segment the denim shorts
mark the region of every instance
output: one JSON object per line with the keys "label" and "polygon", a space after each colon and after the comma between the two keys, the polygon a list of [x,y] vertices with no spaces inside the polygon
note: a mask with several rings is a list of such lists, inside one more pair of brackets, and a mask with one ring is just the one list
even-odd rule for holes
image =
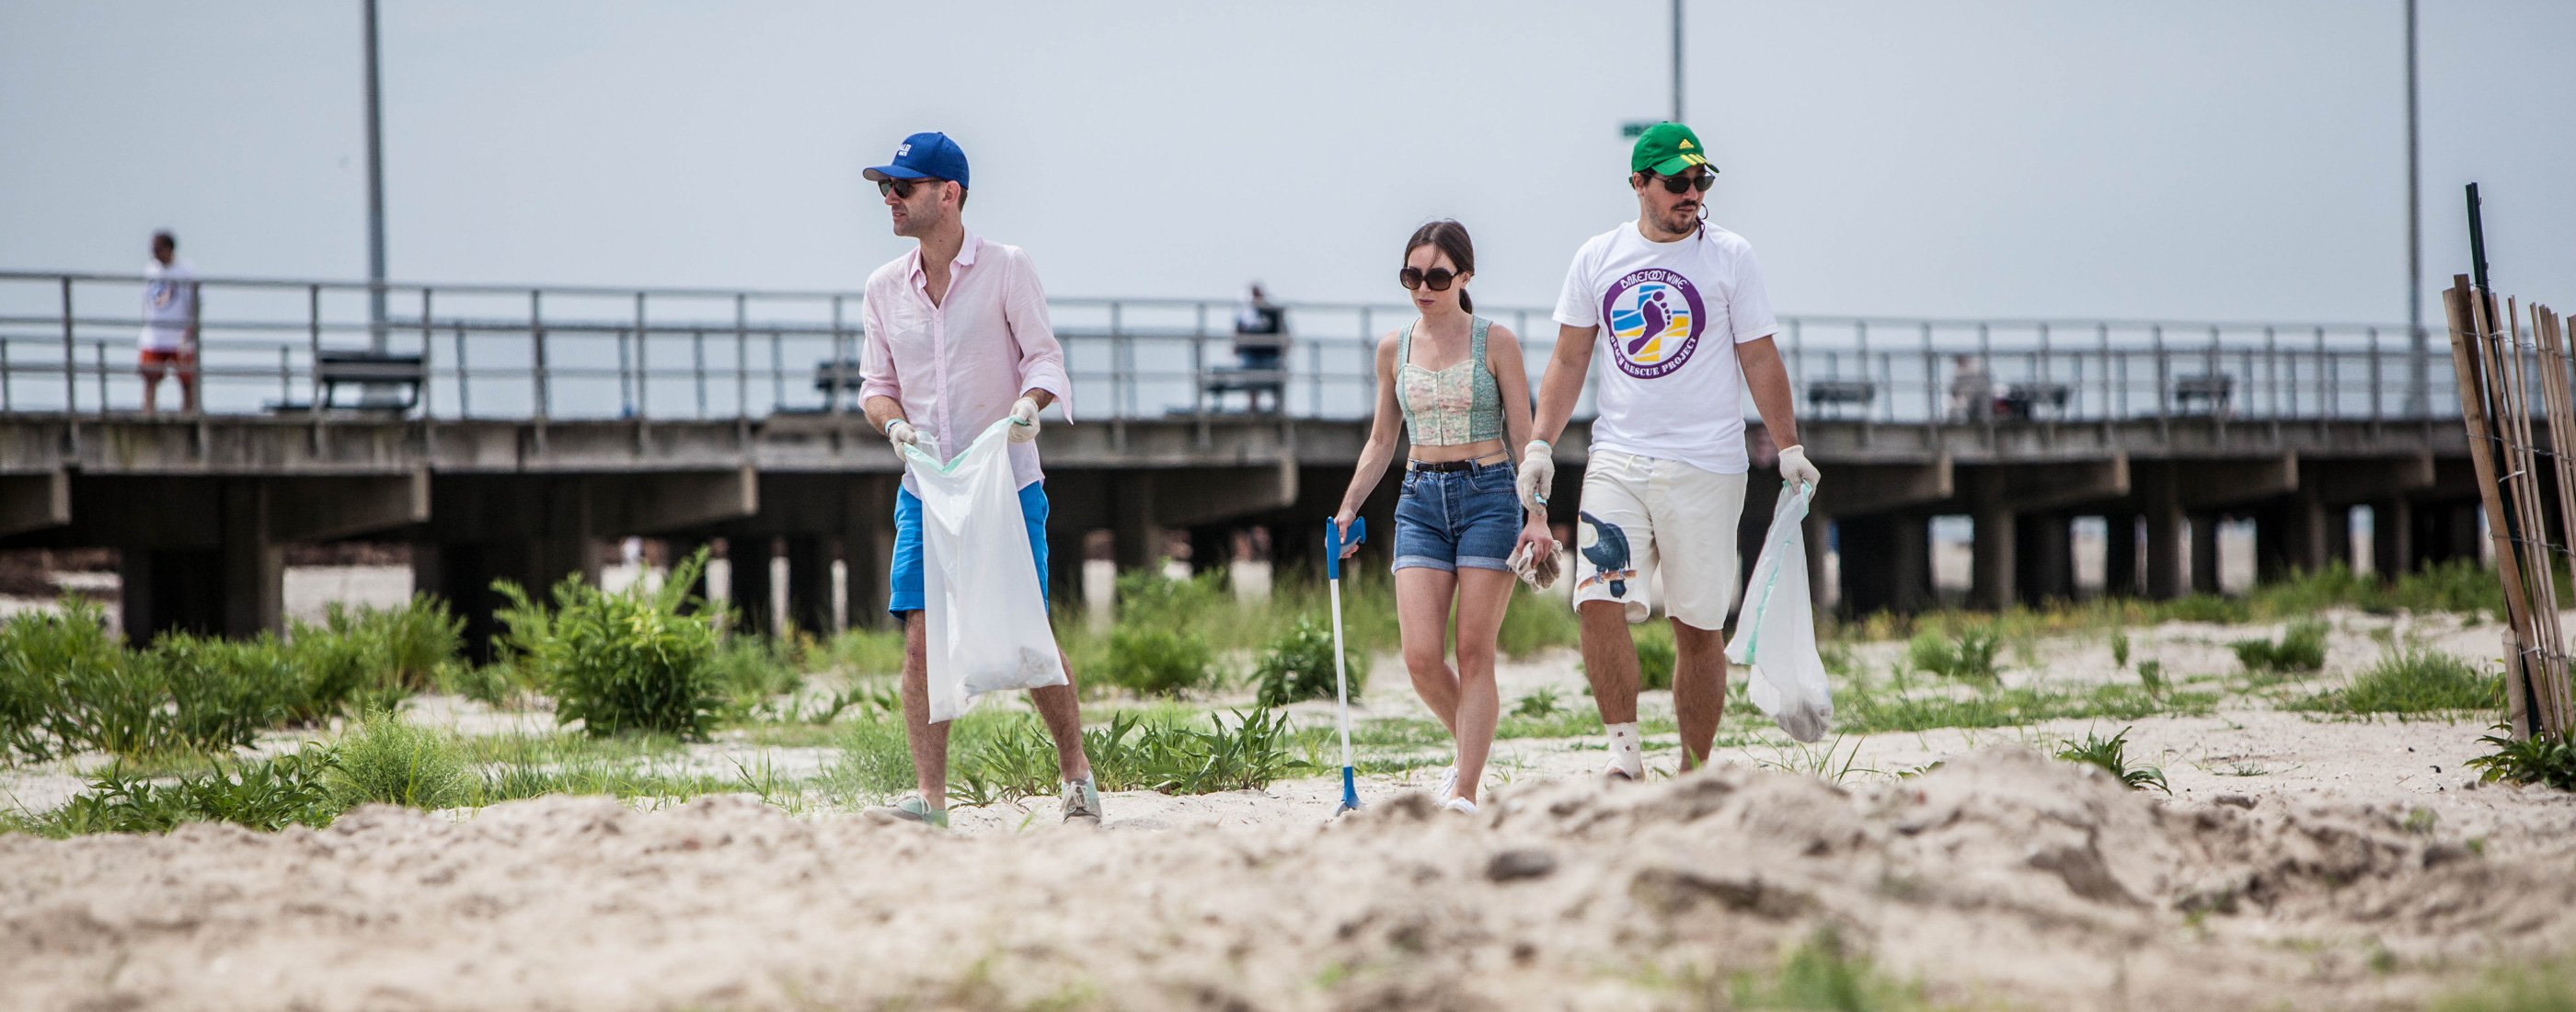
{"label": "denim shorts", "polygon": [[1461,567],[1509,571],[1508,557],[1517,541],[1525,516],[1515,488],[1515,469],[1509,462],[1499,462],[1462,471],[1406,471],[1396,512],[1393,569],[1420,567],[1452,572]]}

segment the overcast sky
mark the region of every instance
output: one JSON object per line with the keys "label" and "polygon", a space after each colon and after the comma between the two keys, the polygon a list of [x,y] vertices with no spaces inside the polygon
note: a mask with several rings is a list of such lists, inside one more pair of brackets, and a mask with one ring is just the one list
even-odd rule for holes
{"label": "overcast sky", "polygon": [[[1231,296],[1256,276],[1287,300],[1393,301],[1401,241],[1423,219],[1454,215],[1476,236],[1484,304],[1547,305],[1580,241],[1633,216],[1620,122],[1668,112],[1669,19],[1664,2],[877,3],[383,2],[382,49],[390,271],[403,280],[850,289],[903,248],[859,172],[912,130],[948,130],[974,163],[970,228],[1029,249],[1054,295]],[[2148,3],[1857,0],[1767,4],[1689,0],[1685,112],[1724,170],[1710,216],[1756,245],[1784,313],[2402,321],[2406,308],[2403,22],[2399,0],[2200,0]],[[9,0],[0,24],[0,268],[136,271],[152,228],[172,227],[203,274],[363,278],[366,274],[359,4],[233,0]],[[2576,2],[2423,0],[2421,43],[2425,287],[2467,268],[2460,184],[2481,180],[2499,289],[2576,307]]]}

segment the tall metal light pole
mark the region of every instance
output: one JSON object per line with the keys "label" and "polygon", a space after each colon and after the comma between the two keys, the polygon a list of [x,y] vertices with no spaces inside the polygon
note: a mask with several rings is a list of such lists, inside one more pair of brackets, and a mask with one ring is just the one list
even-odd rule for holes
{"label": "tall metal light pole", "polygon": [[364,48],[366,150],[368,186],[369,275],[372,288],[370,303],[370,348],[380,354],[387,349],[385,280],[386,266],[378,59],[377,0],[363,0],[365,41]]}
{"label": "tall metal light pole", "polygon": [[2412,416],[2422,417],[2428,409],[2428,341],[2423,318],[2423,301],[2418,120],[2417,31],[2416,0],[2404,0],[2405,45],[2408,265],[2408,299],[2410,330],[2410,358],[2407,402]]}
{"label": "tall metal light pole", "polygon": [[[1682,119],[1682,0],[1672,0],[1672,121],[1678,125]],[[2415,0],[2406,0],[2407,4]]]}

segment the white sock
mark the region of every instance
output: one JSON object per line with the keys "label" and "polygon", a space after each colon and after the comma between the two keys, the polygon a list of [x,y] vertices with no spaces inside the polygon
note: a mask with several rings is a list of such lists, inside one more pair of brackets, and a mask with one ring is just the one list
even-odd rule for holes
{"label": "white sock", "polygon": [[1622,771],[1633,779],[1642,779],[1642,745],[1637,723],[1629,723],[1606,725],[1611,760]]}

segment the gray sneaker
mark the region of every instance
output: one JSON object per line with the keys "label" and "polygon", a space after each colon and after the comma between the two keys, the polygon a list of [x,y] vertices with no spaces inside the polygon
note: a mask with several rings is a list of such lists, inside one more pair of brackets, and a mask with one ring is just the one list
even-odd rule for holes
{"label": "gray sneaker", "polygon": [[870,809],[869,814],[884,820],[922,823],[945,829],[950,827],[948,813],[943,809],[933,809],[917,794],[902,799],[892,806]]}
{"label": "gray sneaker", "polygon": [[1085,778],[1064,782],[1062,790],[1063,821],[1067,823],[1079,822],[1096,826],[1101,820],[1101,800],[1092,777]]}

